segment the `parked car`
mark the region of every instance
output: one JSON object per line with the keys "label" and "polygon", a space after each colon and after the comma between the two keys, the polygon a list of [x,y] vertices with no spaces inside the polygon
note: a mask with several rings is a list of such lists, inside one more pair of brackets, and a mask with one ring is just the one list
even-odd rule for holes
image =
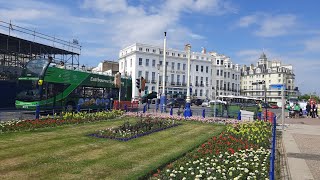
{"label": "parked car", "polygon": [[262,108],[271,108],[271,106],[267,103],[262,103]]}
{"label": "parked car", "polygon": [[157,98],[157,93],[156,92],[152,92],[148,94],[147,94],[142,97],[142,103],[145,103],[149,100],[147,99],[152,99]]}
{"label": "parked car", "polygon": [[270,106],[272,107],[270,108],[274,109],[278,109],[279,107],[279,106],[275,104]]}
{"label": "parked car", "polygon": [[191,104],[193,104],[197,106],[202,105],[203,101],[202,99],[196,99],[192,100]]}
{"label": "parked car", "polygon": [[202,107],[206,107],[210,106],[210,101],[206,100],[204,100],[201,105]]}
{"label": "parked car", "polygon": [[172,98],[167,101],[167,106],[170,107],[178,107],[180,108],[183,107],[181,108],[185,107],[186,100],[182,98]]}

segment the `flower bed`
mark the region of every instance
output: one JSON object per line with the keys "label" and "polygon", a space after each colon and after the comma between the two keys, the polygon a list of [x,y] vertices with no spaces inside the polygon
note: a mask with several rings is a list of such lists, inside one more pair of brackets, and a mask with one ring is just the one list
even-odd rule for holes
{"label": "flower bed", "polygon": [[253,150],[254,149],[241,150],[232,154],[227,152],[216,155],[209,156],[205,158],[201,158],[188,161],[180,164],[176,164],[173,168],[168,168],[160,175],[160,179],[167,179],[171,178],[178,179],[204,179],[202,178],[211,179],[264,179],[268,178],[269,160],[269,151],[263,148],[259,148],[261,149]]}
{"label": "flower bed", "polygon": [[53,118],[48,117],[34,120],[26,120],[12,121],[8,121],[0,123],[0,133],[3,132],[15,131],[28,130],[36,129],[40,128],[53,127],[59,126],[67,124],[78,124],[82,123],[98,121],[102,120],[111,119],[122,115],[123,113],[122,111],[114,110],[115,111],[107,112],[103,112],[89,113],[85,112],[75,113],[65,113],[62,117],[58,116],[54,116]]}
{"label": "flower bed", "polygon": [[157,120],[149,118],[142,118],[135,123],[136,124],[131,124],[128,122],[126,122],[122,125],[118,127],[108,128],[103,130],[99,130],[97,133],[89,134],[89,136],[91,136],[101,138],[105,138],[114,139],[122,141],[126,141],[143,136],[166,129],[180,125],[179,123],[174,123],[173,121],[163,120]]}
{"label": "flower bed", "polygon": [[202,178],[211,179],[268,179],[270,150],[269,149],[270,142],[268,143],[271,136],[271,124],[267,122],[257,121],[256,122],[232,125],[228,125],[225,132],[222,133],[218,136],[213,137],[199,147],[182,158],[168,165],[161,171],[160,170],[154,175],[154,179],[204,179]]}
{"label": "flower bed", "polygon": [[218,117],[208,117],[204,118],[200,116],[193,116],[186,118],[183,116],[172,115],[172,116],[168,114],[154,113],[128,112],[124,114],[124,116],[135,117],[149,117],[159,119],[169,120],[184,121],[194,121],[206,123],[210,123],[229,124],[237,124],[246,121],[241,120],[241,121],[234,119],[225,119]]}

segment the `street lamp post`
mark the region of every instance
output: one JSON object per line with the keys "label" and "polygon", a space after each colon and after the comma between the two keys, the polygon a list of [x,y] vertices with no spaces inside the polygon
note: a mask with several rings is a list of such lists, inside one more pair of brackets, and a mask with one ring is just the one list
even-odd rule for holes
{"label": "street lamp post", "polygon": [[191,107],[190,109],[191,104],[190,91],[189,87],[190,89],[190,56],[191,46],[190,44],[186,44],[185,47],[186,52],[187,50],[187,59],[188,57],[187,66],[187,94],[185,110],[184,115],[185,117],[189,117],[192,116]]}
{"label": "street lamp post", "polygon": [[156,105],[156,109],[158,110],[159,101],[160,97],[160,91],[159,93],[160,85],[160,64],[157,64],[157,71],[158,69],[157,76],[157,88],[156,86],[157,91],[156,89],[157,94]]}
{"label": "street lamp post", "polygon": [[164,42],[163,59],[163,70],[162,87],[162,92],[160,100],[161,112],[165,112],[166,104],[166,99],[165,86],[166,70],[166,32],[164,32]]}

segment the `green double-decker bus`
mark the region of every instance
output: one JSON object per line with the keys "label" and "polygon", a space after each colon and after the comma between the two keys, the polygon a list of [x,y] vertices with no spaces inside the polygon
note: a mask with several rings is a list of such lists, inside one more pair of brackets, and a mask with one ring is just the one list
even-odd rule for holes
{"label": "green double-decker bus", "polygon": [[[15,103],[17,109],[35,110],[38,104],[41,110],[65,108],[69,111],[74,110],[79,104],[82,109],[90,108],[97,109],[111,107],[112,100],[118,100],[119,96],[119,88],[116,88],[114,84],[114,76],[92,73],[87,71],[66,69],[64,65],[53,64],[50,59],[36,59],[28,62],[21,77],[18,78],[19,88]],[[121,91],[120,96],[122,101],[130,101],[132,92],[132,81],[128,78],[121,78]]]}

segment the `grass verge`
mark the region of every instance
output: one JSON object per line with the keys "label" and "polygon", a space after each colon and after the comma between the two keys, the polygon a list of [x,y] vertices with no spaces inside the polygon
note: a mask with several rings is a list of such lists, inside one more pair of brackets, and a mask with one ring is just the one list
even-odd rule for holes
{"label": "grass verge", "polygon": [[205,141],[212,136],[220,133],[225,128],[222,126],[193,122],[184,122],[183,125],[152,134],[126,142],[121,142],[113,140],[88,137],[87,135],[97,130],[122,124],[124,120],[122,119],[88,124],[72,125],[62,127],[43,129],[26,132],[16,132],[0,134],[0,179],[72,179],[76,178],[87,179],[137,179],[144,176],[158,167],[163,165],[176,159]]}

